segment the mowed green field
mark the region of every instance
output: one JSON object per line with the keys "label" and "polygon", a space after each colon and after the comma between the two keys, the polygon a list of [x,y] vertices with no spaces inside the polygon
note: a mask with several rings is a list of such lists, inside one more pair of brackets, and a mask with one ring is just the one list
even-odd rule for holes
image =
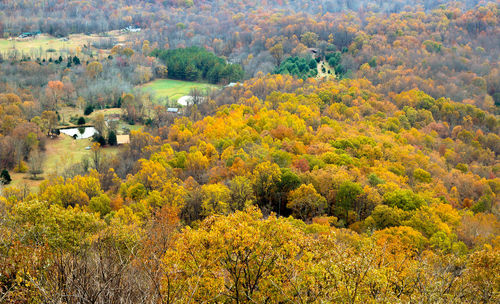
{"label": "mowed green field", "polygon": [[213,88],[219,88],[218,86],[206,83],[192,82],[168,79],[160,79],[148,83],[140,87],[144,90],[153,93],[155,101],[159,101],[167,97],[171,100],[175,101],[184,96],[189,95],[191,89],[194,88],[202,89]]}

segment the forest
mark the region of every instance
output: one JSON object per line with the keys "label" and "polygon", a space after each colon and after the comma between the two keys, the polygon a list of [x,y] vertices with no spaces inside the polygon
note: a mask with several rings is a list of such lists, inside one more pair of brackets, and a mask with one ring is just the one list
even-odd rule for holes
{"label": "forest", "polygon": [[[10,0],[0,2],[0,126],[0,303],[465,303],[500,303],[500,4],[496,1],[400,0],[228,1],[214,0],[128,1]],[[159,90],[159,80],[175,95],[177,83],[189,91],[187,104]],[[36,44],[40,37],[18,37],[24,33],[40,31],[46,44]],[[77,46],[71,49],[54,46],[65,41]],[[35,49],[21,48],[21,43],[38,45]],[[76,129],[74,138],[61,131]]]}

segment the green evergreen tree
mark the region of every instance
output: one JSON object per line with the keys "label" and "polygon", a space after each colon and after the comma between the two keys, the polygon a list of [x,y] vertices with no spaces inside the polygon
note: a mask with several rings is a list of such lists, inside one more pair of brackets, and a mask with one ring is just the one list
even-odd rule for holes
{"label": "green evergreen tree", "polygon": [[1,173],[0,174],[0,183],[1,183],[5,185],[10,184],[10,183],[12,180],[10,175],[7,169],[3,169]]}
{"label": "green evergreen tree", "polygon": [[110,132],[109,130],[108,137],[108,143],[110,146],[114,146],[117,145],[117,138],[116,134],[112,129]]}

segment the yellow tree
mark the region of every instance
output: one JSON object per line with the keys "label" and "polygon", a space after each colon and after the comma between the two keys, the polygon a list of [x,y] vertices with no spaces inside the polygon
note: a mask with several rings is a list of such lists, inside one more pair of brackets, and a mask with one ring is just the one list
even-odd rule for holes
{"label": "yellow tree", "polygon": [[316,192],[315,187],[311,184],[306,185],[304,184],[297,189],[290,192],[288,200],[287,208],[291,209],[293,216],[300,219],[310,221],[314,217],[318,216],[323,215],[327,208],[327,203],[326,199]]}
{"label": "yellow tree", "polygon": [[283,60],[284,52],[282,43],[277,43],[277,44],[270,48],[269,51],[275,60],[277,66],[279,66]]}
{"label": "yellow tree", "polygon": [[228,216],[211,217],[204,221],[198,230],[186,229],[181,233],[173,246],[163,256],[164,274],[161,284],[164,296],[171,303],[184,303],[188,301],[195,303],[213,302],[220,303],[306,303],[308,292],[314,288],[315,279],[306,280],[303,275],[313,267],[310,255],[304,252],[308,245],[309,238],[285,219],[278,219],[274,215],[264,220],[262,215],[256,208],[244,212],[237,212]]}
{"label": "yellow tree", "polygon": [[44,111],[41,116],[41,127],[42,131],[46,132],[48,137],[53,130],[54,130],[57,125],[58,121],[57,114],[53,111]]}
{"label": "yellow tree", "polygon": [[221,184],[209,184],[202,186],[202,193],[203,197],[202,204],[202,214],[206,216],[214,214],[227,214],[229,210],[229,202],[231,197],[230,195],[230,191],[225,185]]}
{"label": "yellow tree", "polygon": [[102,72],[103,71],[103,67],[101,63],[97,61],[93,61],[87,65],[86,70],[88,76],[93,79],[97,78]]}
{"label": "yellow tree", "polygon": [[257,198],[259,206],[267,208],[271,208],[273,195],[278,183],[281,181],[281,173],[280,168],[276,164],[268,162],[263,162],[256,167],[253,172],[253,184],[254,192]]}

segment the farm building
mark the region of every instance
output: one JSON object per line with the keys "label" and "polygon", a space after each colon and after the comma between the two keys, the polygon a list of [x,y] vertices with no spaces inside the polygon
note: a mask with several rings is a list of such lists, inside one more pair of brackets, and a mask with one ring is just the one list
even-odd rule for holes
{"label": "farm building", "polygon": [[40,31],[36,31],[34,32],[27,32],[23,33],[17,37],[21,39],[32,37],[36,37],[36,36],[41,34],[41,32]]}
{"label": "farm building", "polygon": [[117,143],[118,145],[129,144],[130,142],[130,135],[117,135]]}

